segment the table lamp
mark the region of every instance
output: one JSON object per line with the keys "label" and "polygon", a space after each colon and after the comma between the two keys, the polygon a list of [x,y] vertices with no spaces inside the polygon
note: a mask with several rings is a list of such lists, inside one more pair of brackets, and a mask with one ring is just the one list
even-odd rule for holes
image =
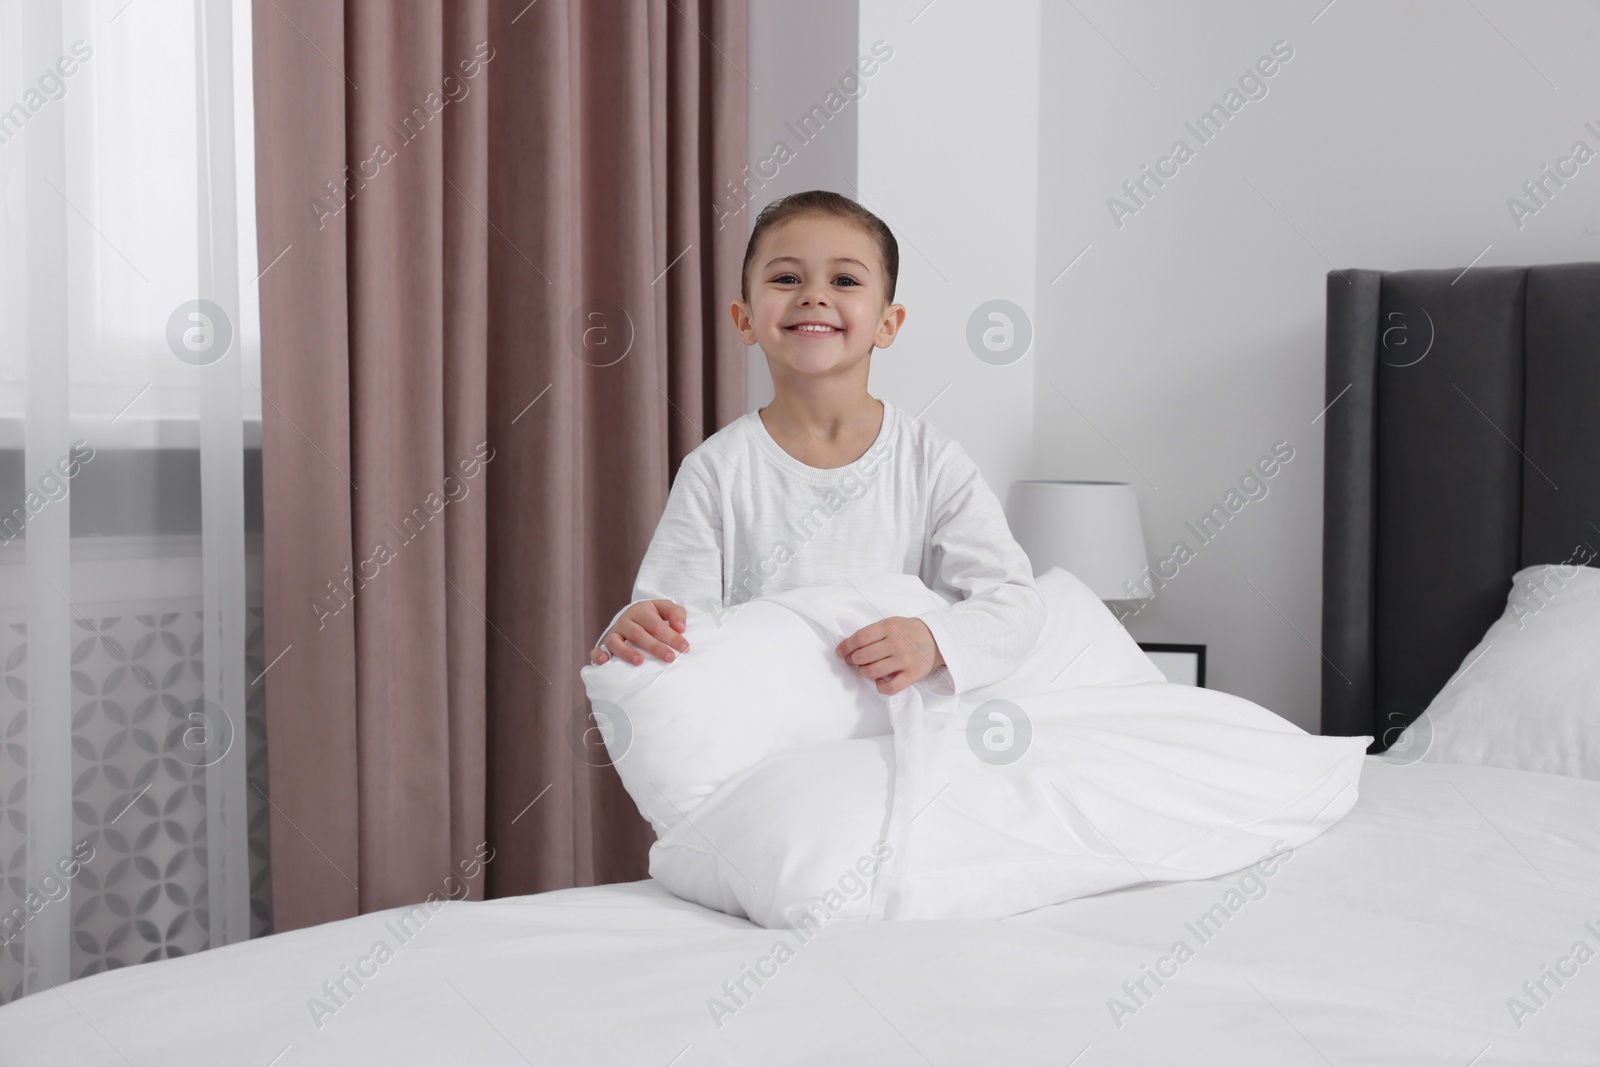
{"label": "table lamp", "polygon": [[1035,576],[1058,565],[1082,581],[1103,601],[1146,599],[1153,595],[1146,577],[1147,559],[1135,487],[1125,482],[1024,480],[1011,483],[1006,511],[1013,535],[1032,563]]}

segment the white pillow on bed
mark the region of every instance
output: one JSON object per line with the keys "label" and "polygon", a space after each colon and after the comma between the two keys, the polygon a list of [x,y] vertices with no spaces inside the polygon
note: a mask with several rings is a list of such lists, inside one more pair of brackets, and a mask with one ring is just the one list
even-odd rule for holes
{"label": "white pillow on bed", "polygon": [[814,742],[892,734],[885,698],[832,650],[849,633],[883,617],[914,616],[950,606],[913,574],[883,574],[854,579],[854,585],[807,587],[713,611],[688,610],[684,635],[691,649],[667,664],[649,655],[637,666],[615,658],[580,670],[596,719],[602,722],[610,756],[629,794],[660,837],[730,779],[773,754]]}
{"label": "white pillow on bed", "polygon": [[810,929],[837,921],[997,918],[1131,885],[1213,877],[1243,868],[1285,848],[1298,848],[1344,816],[1353,805],[1368,738],[1318,738],[1237,696],[1162,682],[1094,686],[1024,698],[1016,704],[1034,718],[1032,750],[1016,763],[991,767],[972,758],[958,725],[929,746],[931,776],[900,796],[895,737],[816,743],[776,755],[732,781],[651,847],[649,873],[677,896],[766,926]]}
{"label": "white pillow on bed", "polygon": [[1447,685],[1434,698],[1421,718],[1395,744],[1397,753],[1425,749],[1418,758],[1432,762],[1488,765],[1600,779],[1600,568],[1563,564],[1528,567],[1516,572],[1504,615],[1491,626]]}
{"label": "white pillow on bed", "polygon": [[[920,683],[888,698],[833,655],[838,639],[871,621],[950,606],[911,575],[864,576],[844,586],[800,588],[690,621],[691,652],[669,665],[612,663],[582,669],[591,700],[612,702],[628,728],[613,730],[606,740],[625,786],[657,831],[649,872],[677,896],[772,927],[838,920],[998,917],[1143,881],[1210,877],[1249,866],[1286,844],[1296,848],[1347,812],[1368,738],[1318,738],[1242,698],[1167,683],[1091,590],[1059,568],[1035,579],[1046,606],[1046,626],[1030,653],[1007,678],[956,696]],[[995,732],[1020,741],[1017,747],[991,748]]]}
{"label": "white pillow on bed", "polygon": [[[1354,780],[1368,739],[1318,739],[1251,703],[1225,694],[1171,685],[1093,593],[1065,570],[1053,569],[1035,580],[1046,606],[1046,625],[1027,658],[1008,677],[949,699],[927,692],[899,722],[909,735],[831,740],[780,751],[730,779],[690,816],[661,835],[650,851],[650,875],[681,897],[771,927],[804,927],[872,919],[999,917],[1144,880],[1208,877],[1242,868],[1288,843],[1298,845],[1341,817],[1355,800]],[[988,708],[1030,725],[1030,746],[1013,765],[992,766],[974,750],[969,730]]]}
{"label": "white pillow on bed", "polygon": [[[753,918],[765,926],[790,926],[809,903],[819,902],[832,919],[865,919],[872,877],[893,852],[885,820],[896,758],[885,698],[863,682],[864,698],[879,705],[871,721],[883,721],[882,737],[840,732],[831,740],[772,751],[769,759],[722,779],[726,786],[694,812],[692,819],[661,832],[650,853],[650,874],[680,896],[731,914]],[[964,713],[992,700],[1014,700],[1067,687],[1161,683],[1165,678],[1089,588],[1064,569],[1054,567],[1034,580],[1046,607],[1046,622],[1028,657],[1008,677],[959,695],[959,707]],[[836,589],[796,590],[808,600],[807,610],[827,617],[819,607]],[[872,619],[853,620],[850,632]],[[867,594],[882,606],[877,588]],[[917,614],[909,609],[884,614]],[[901,594],[915,597],[909,585]]]}

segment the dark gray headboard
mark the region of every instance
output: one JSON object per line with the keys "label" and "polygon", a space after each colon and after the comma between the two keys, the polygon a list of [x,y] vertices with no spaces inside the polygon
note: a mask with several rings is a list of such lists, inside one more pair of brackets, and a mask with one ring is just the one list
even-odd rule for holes
{"label": "dark gray headboard", "polygon": [[1322,733],[1375,736],[1373,751],[1381,751],[1424,709],[1503,610],[1513,572],[1526,565],[1566,562],[1600,547],[1600,263],[1385,272],[1358,270],[1330,273],[1327,280],[1325,470]]}

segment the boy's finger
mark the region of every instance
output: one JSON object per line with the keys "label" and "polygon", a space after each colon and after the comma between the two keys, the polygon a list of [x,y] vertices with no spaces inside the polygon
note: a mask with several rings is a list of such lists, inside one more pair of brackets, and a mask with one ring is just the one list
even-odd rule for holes
{"label": "boy's finger", "polygon": [[619,659],[630,664],[637,665],[643,662],[642,655],[629,645],[618,630],[613,630],[607,637],[605,643],[608,650]]}
{"label": "boy's finger", "polygon": [[631,623],[631,629],[625,631],[626,638],[640,650],[654,656],[659,659],[670,662],[674,657],[674,652],[669,647],[658,640],[644,627],[637,623]]}
{"label": "boy's finger", "polygon": [[687,612],[683,606],[673,602],[668,602],[663,614],[673,627],[681,632],[685,628]]}
{"label": "boy's finger", "polygon": [[873,639],[868,627],[864,627],[843,638],[835,648],[840,654],[847,657],[855,650]]}
{"label": "boy's finger", "polygon": [[853,664],[858,665],[869,664],[893,654],[894,650],[885,637],[862,644],[853,650],[846,653],[847,660]]}
{"label": "boy's finger", "polygon": [[688,650],[688,643],[672,625],[665,621],[659,620],[647,627],[649,632],[665,645],[676,649],[681,652]]}
{"label": "boy's finger", "polygon": [[896,656],[886,656],[857,667],[861,676],[871,681],[878,681],[890,675],[903,668],[903,664]]}

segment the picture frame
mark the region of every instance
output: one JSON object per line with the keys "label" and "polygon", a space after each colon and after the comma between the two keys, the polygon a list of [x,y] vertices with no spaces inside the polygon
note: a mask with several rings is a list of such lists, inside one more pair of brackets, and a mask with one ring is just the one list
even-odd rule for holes
{"label": "picture frame", "polygon": [[1149,643],[1140,642],[1139,646],[1157,666],[1169,682],[1192,685],[1202,688],[1206,687],[1206,646],[1202,644],[1160,643]]}

